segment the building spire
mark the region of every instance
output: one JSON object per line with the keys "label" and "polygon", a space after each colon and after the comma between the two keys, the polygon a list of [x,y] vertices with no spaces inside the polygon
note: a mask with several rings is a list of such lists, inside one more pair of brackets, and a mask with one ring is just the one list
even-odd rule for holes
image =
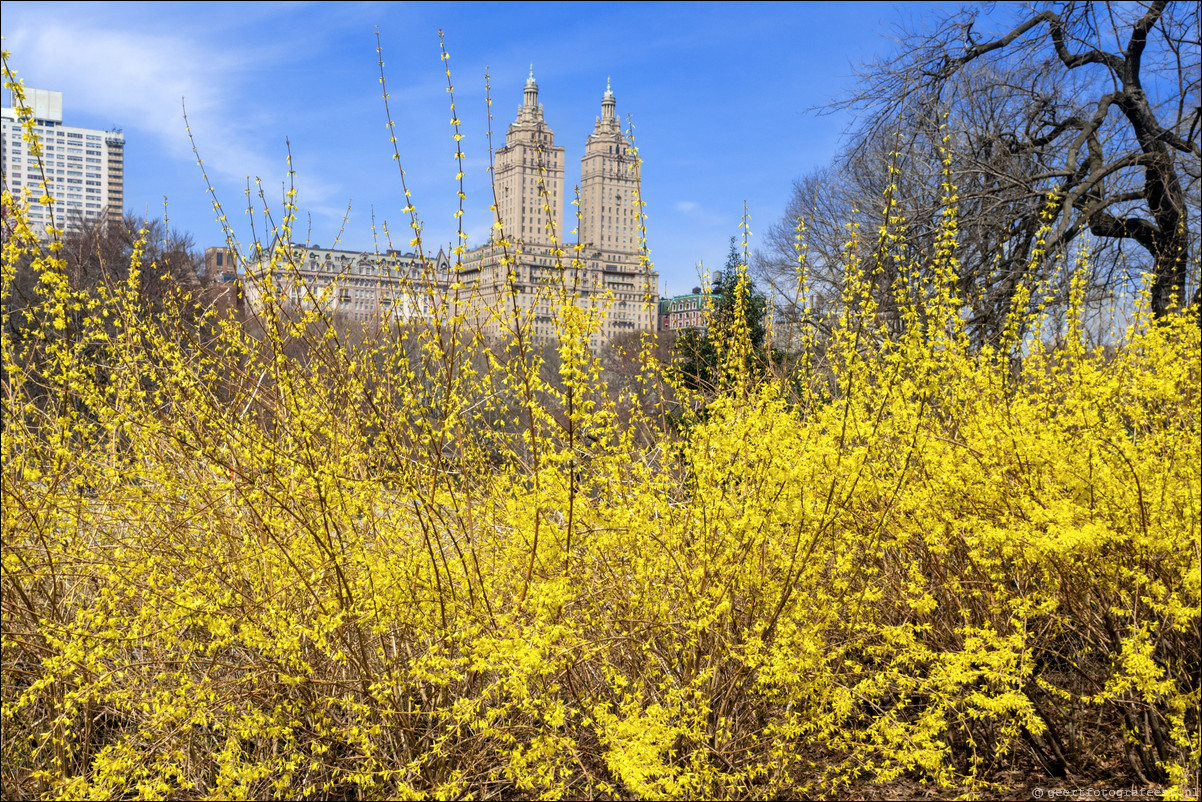
{"label": "building spire", "polygon": [[538,87],[533,74],[533,66],[531,63],[530,68],[529,76],[525,84],[524,95],[524,107],[531,109],[537,108],[538,104]]}
{"label": "building spire", "polygon": [[610,80],[607,76],[607,89],[603,96],[602,105],[602,115],[601,120],[602,124],[611,123],[616,122],[616,116],[615,112],[616,104],[615,98],[611,88]]}

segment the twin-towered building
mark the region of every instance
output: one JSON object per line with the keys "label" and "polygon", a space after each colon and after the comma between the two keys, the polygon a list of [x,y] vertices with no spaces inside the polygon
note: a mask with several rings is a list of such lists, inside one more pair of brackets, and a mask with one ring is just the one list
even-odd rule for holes
{"label": "twin-towered building", "polygon": [[[565,219],[565,147],[557,146],[538,99],[538,88],[532,68],[515,121],[509,126],[504,147],[496,151],[494,164],[495,224],[489,243],[465,253],[459,279],[481,310],[502,307],[517,312],[535,342],[548,342],[556,336],[554,309],[559,286],[572,288],[576,304],[597,310],[601,326],[590,344],[597,347],[624,333],[655,331],[658,277],[642,253],[639,184],[640,164],[618,122],[615,97],[608,84],[592,134],[587,138],[582,162],[577,219]],[[477,320],[484,333],[503,337],[512,318],[482,315]]]}
{"label": "twin-towered building", "polygon": [[[575,303],[597,311],[601,326],[590,342],[595,348],[624,333],[656,330],[658,277],[642,254],[640,234],[639,162],[620,128],[613,93],[607,86],[593,132],[587,139],[582,160],[577,220],[565,220],[565,148],[556,144],[538,97],[538,86],[531,70],[516,117],[493,161],[494,225],[487,243],[462,253],[457,266],[442,253],[425,270],[417,270],[413,255],[322,251],[317,248],[293,247],[295,270],[276,270],[276,281],[283,298],[302,304],[315,304],[362,321],[388,313],[427,317],[432,290],[443,293],[452,307],[474,321],[483,333],[500,340],[512,336],[515,319],[528,341],[551,342],[556,338],[555,311],[563,287],[570,289]],[[266,269],[266,258],[247,265],[246,293],[253,306]]]}
{"label": "twin-towered building", "polygon": [[639,262],[639,163],[623,133],[616,114],[616,98],[607,83],[593,133],[587,139],[581,165],[579,219],[565,222],[564,213],[565,147],[554,145],[554,133],[545,120],[542,104],[538,102],[538,87],[532,71],[524,87],[524,103],[519,107],[516,120],[508,128],[505,145],[496,152],[494,170],[495,218],[505,239],[525,245],[555,246],[576,239],[569,233],[578,230],[578,241],[587,250],[619,256],[626,262]]}

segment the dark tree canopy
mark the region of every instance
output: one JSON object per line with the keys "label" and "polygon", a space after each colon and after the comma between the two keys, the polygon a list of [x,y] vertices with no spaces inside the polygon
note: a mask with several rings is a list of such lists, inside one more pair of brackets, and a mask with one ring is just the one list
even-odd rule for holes
{"label": "dark tree canopy", "polygon": [[[161,219],[144,220],[132,215],[127,215],[118,222],[104,218],[75,221],[60,238],[62,248],[58,251],[68,285],[74,290],[96,294],[102,288],[128,283],[136,246],[141,242],[137,283],[138,293],[148,315],[163,307],[167,295],[182,292],[200,298],[204,283],[200,275],[204,261],[196,249],[191,235],[170,230]],[[30,267],[33,254],[27,254],[18,262],[11,295],[7,300],[7,326],[9,334],[19,338],[26,336],[36,308],[44,302],[45,287],[39,286],[38,279]],[[75,309],[74,316],[85,314],[83,309]],[[4,233],[6,241],[12,233],[6,229]],[[187,307],[196,313],[199,308]]]}
{"label": "dark tree canopy", "polygon": [[745,259],[738,250],[735,237],[731,237],[730,248],[724,268],[715,278],[710,291],[713,297],[707,328],[686,330],[676,342],[675,350],[680,360],[680,369],[687,385],[696,389],[716,389],[720,384],[723,362],[728,349],[747,347],[746,360],[748,371],[762,373],[772,359],[765,323],[768,300],[746,273]]}

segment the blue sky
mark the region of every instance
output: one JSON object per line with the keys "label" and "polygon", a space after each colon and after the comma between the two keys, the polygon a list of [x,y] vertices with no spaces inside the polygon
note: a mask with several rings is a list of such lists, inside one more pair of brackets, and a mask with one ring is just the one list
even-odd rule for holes
{"label": "blue sky", "polygon": [[341,246],[371,250],[373,211],[381,244],[386,221],[395,246],[408,250],[409,237],[381,96],[374,29],[379,26],[391,105],[407,180],[431,251],[455,238],[455,151],[437,31],[444,29],[466,153],[466,228],[473,244],[482,241],[490,223],[485,68],[492,84],[494,147],[499,147],[518,106],[532,62],[547,120],[567,155],[566,186],[579,182],[579,162],[609,78],[622,120],[632,118],[642,158],[649,246],[664,294],[684,293],[698,281],[698,262],[719,270],[747,203],[754,245],[784,210],[794,179],[831,161],[851,120],[845,115],[821,116],[812,111],[851,88],[859,63],[891,52],[895,23],[938,13],[936,4],[852,3],[336,3],[2,3],[4,47],[25,86],[63,91],[64,123],[126,132],[126,209],[162,217],[164,196],[171,226],[190,233],[199,248],[224,243],[186,134],[180,108],[183,97],[201,155],[240,240],[250,240],[245,194],[247,177],[258,178],[276,208],[287,172],[285,140],[290,142],[303,219],[297,237],[330,247],[351,204]]}

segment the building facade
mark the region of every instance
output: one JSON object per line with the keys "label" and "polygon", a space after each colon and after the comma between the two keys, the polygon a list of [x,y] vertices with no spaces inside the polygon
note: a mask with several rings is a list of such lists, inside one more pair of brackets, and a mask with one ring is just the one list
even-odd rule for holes
{"label": "building facade", "polygon": [[618,258],[611,260],[629,264],[638,264],[640,251],[639,166],[637,157],[631,153],[616,116],[616,100],[608,83],[602,102],[602,115],[596,119],[594,131],[587,139],[581,170],[580,201],[580,239],[587,252],[601,252]]}
{"label": "building facade", "polygon": [[[441,304],[446,292],[449,264],[442,250],[433,258],[424,260],[415,254],[391,250],[384,254],[312,247],[293,243],[287,248],[290,256],[283,256],[276,247],[253,254],[247,259],[242,278],[243,297],[252,310],[261,311],[266,305],[265,293],[274,284],[276,298],[285,306],[303,309],[319,308],[328,314],[363,323],[373,323],[382,321],[411,322],[430,319],[436,304]],[[219,249],[211,249],[215,264]]]}
{"label": "building facade", "polygon": [[30,218],[35,227],[53,226],[66,229],[77,228],[82,222],[104,219],[119,223],[123,215],[124,134],[119,130],[107,131],[64,125],[62,93],[50,90],[24,89],[26,107],[34,122],[33,130],[40,144],[40,154],[31,142],[24,141],[21,112],[14,97],[12,108],[2,108],[2,158],[4,187],[16,194],[26,188],[35,201],[45,192],[53,201],[47,206],[35,203],[30,206]]}
{"label": "building facade", "polygon": [[587,139],[582,160],[577,242],[568,244],[563,216],[565,150],[556,144],[538,99],[538,86],[531,70],[515,122],[509,126],[504,147],[497,152],[494,180],[496,225],[488,243],[465,254],[458,278],[466,287],[461,296],[474,308],[481,331],[497,339],[512,335],[514,315],[532,341],[547,344],[556,338],[554,311],[565,289],[573,303],[597,313],[600,325],[590,344],[596,349],[622,333],[656,331],[658,277],[643,257],[640,237],[639,164],[619,126],[613,89],[607,86],[593,132]]}
{"label": "building facade", "polygon": [[204,256],[204,277],[208,282],[224,283],[235,282],[237,278],[236,252],[228,246],[224,247],[213,246],[205,249]]}
{"label": "building facade", "polygon": [[524,89],[524,100],[518,111],[517,117],[507,130],[505,145],[496,152],[494,162],[494,190],[496,198],[494,222],[501,223],[508,238],[521,240],[531,245],[549,245],[563,240],[563,213],[565,149],[554,144],[554,133],[545,122],[542,105],[538,101],[538,90],[532,68]]}
{"label": "building facade", "polygon": [[709,317],[715,303],[722,296],[704,291],[699,287],[694,287],[690,294],[677,296],[661,301],[661,313],[663,317],[662,330],[679,332],[691,329],[697,329],[704,333],[708,329]]}
{"label": "building facade", "polygon": [[[383,255],[290,245],[290,258],[273,260],[270,251],[250,256],[245,267],[243,294],[252,309],[263,307],[265,289],[272,284],[283,302],[300,307],[318,307],[362,322],[387,316],[407,320],[430,319],[434,303],[470,320],[480,332],[497,341],[513,336],[515,320],[529,343],[548,344],[557,340],[556,309],[565,302],[592,311],[600,323],[589,344],[598,349],[622,334],[656,331],[658,324],[658,276],[643,257],[640,237],[639,164],[618,124],[614,94],[607,85],[593,133],[587,138],[582,164],[577,243],[565,244],[563,212],[565,148],[557,146],[538,99],[538,86],[531,71],[515,121],[508,128],[504,146],[496,152],[494,171],[494,227],[487,243],[468,251],[453,269],[443,251],[425,268],[417,256],[392,251]],[[214,247],[206,253],[206,274],[220,275],[233,255]]]}

